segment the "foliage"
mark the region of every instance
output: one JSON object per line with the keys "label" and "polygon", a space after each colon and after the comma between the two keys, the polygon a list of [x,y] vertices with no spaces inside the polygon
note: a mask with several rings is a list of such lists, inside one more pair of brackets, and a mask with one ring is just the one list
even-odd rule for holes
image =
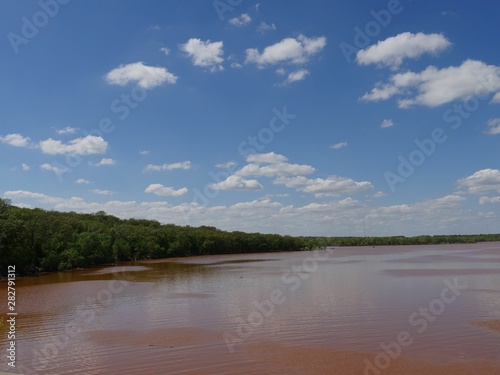
{"label": "foliage", "polygon": [[398,237],[297,237],[258,233],[228,232],[209,226],[194,227],[169,224],[162,225],[155,220],[133,219],[123,220],[101,211],[94,214],[80,214],[73,212],[62,212],[23,208],[12,206],[10,200],[0,198],[0,269],[5,270],[9,264],[15,264],[17,272],[21,274],[31,274],[43,271],[54,271],[141,259],[219,254],[291,251],[319,248],[327,246],[363,246],[466,243],[485,241],[500,241],[500,235],[469,235]]}
{"label": "foliage", "polygon": [[162,225],[155,220],[133,219],[123,220],[101,211],[94,214],[78,214],[74,212],[62,212],[23,208],[12,206],[9,200],[0,198],[0,269],[6,269],[8,264],[15,264],[17,272],[21,274],[32,274],[44,271],[54,271],[134,260],[144,259],[212,254],[220,254],[300,250],[303,246],[301,240],[286,236],[269,234],[234,232],[225,232],[213,227],[203,226],[198,228],[168,224]]}

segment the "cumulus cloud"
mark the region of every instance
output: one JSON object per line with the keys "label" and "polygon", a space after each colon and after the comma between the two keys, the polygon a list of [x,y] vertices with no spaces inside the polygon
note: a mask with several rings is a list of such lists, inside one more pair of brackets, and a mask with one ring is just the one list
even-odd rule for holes
{"label": "cumulus cloud", "polygon": [[165,55],[169,55],[170,51],[170,49],[166,47],[162,47],[161,49],[160,47],[160,51],[164,53]]}
{"label": "cumulus cloud", "polygon": [[167,187],[162,185],[162,184],[157,183],[155,184],[150,184],[145,190],[146,193],[152,193],[159,196],[180,196],[186,194],[188,191],[188,189],[184,187],[185,188],[177,189],[177,190],[171,187]]}
{"label": "cumulus cloud", "polygon": [[56,133],[60,135],[66,134],[70,134],[74,133],[79,129],[77,128],[72,127],[68,126],[64,127],[66,128],[56,130]]}
{"label": "cumulus cloud", "polygon": [[102,195],[112,195],[116,193],[114,191],[106,190],[97,189],[93,189],[89,191],[95,194]]}
{"label": "cumulus cloud", "polygon": [[361,100],[368,101],[374,101],[374,102],[386,100],[397,94],[401,92],[401,89],[395,85],[391,84],[385,84],[381,82],[377,82],[374,87],[369,93],[365,93],[361,98]]}
{"label": "cumulus cloud", "polygon": [[310,73],[307,69],[301,69],[296,71],[289,73],[287,79],[281,84],[286,85],[290,84],[294,82],[305,80],[306,78]]}
{"label": "cumulus cloud", "polygon": [[287,163],[287,158],[283,155],[272,152],[259,154],[249,154],[245,156],[246,161],[249,163],[235,173],[235,175],[243,177],[250,176],[255,176],[270,177],[290,175],[306,175],[314,172],[315,170],[312,166]]}
{"label": "cumulus cloud", "polygon": [[280,154],[276,154],[275,152],[268,152],[270,153],[252,154],[248,154],[245,158],[247,162],[252,163],[275,163],[284,162],[288,160],[285,156]]}
{"label": "cumulus cloud", "polygon": [[222,71],[224,67],[220,64],[224,61],[223,54],[224,54],[222,41],[210,42],[210,40],[204,41],[197,38],[190,38],[185,44],[181,45],[181,50],[189,55],[191,58],[193,65],[203,67],[209,68],[211,72]]}
{"label": "cumulus cloud", "polygon": [[229,161],[224,163],[219,163],[215,165],[215,167],[223,169],[227,169],[237,165],[237,163],[233,161]]}
{"label": "cumulus cloud", "polygon": [[380,127],[383,128],[388,128],[394,126],[394,123],[392,119],[384,119],[381,124]]}
{"label": "cumulus cloud", "polygon": [[339,149],[344,148],[348,146],[348,142],[340,142],[335,144],[334,144],[330,146],[330,148],[335,149]]}
{"label": "cumulus cloud", "polygon": [[387,83],[377,83],[371,91],[362,96],[360,100],[371,101],[386,100],[397,94],[407,96],[399,99],[399,108],[405,108],[415,105],[421,105],[435,107],[457,100],[465,100],[476,95],[495,94],[495,98],[500,92],[500,66],[488,65],[481,61],[473,60],[466,60],[459,66],[453,66],[441,69],[431,66],[419,73],[410,71],[393,75]]}
{"label": "cumulus cloud", "polygon": [[269,31],[273,31],[276,30],[276,26],[274,23],[268,24],[266,22],[262,21],[257,27],[257,31],[262,34],[263,34]]}
{"label": "cumulus cloud", "polygon": [[484,169],[476,172],[470,176],[465,178],[457,180],[457,186],[466,189],[466,192],[470,194],[482,194],[490,192],[496,193],[500,193],[500,170],[496,169]]}
{"label": "cumulus cloud", "polygon": [[500,92],[497,92],[493,97],[490,103],[500,103]]}
{"label": "cumulus cloud", "polygon": [[479,199],[479,203],[482,205],[489,204],[500,204],[500,196],[490,197],[485,196],[481,196]]}
{"label": "cumulus cloud", "polygon": [[370,190],[374,187],[370,182],[366,181],[357,182],[349,178],[337,176],[331,176],[326,179],[319,178],[313,179],[309,179],[303,176],[297,176],[295,177],[278,177],[272,182],[275,184],[282,184],[290,188],[294,188],[307,193],[312,193],[317,197],[334,196],[338,196],[342,194],[354,194]]}
{"label": "cumulus cloud", "polygon": [[405,32],[378,42],[378,43],[362,50],[358,51],[356,61],[361,65],[375,64],[382,67],[389,67],[394,70],[399,68],[405,59],[410,58],[417,58],[424,54],[436,54],[450,47],[451,43],[441,34],[428,34],[420,33],[414,34],[409,32]]}
{"label": "cumulus cloud", "polygon": [[45,164],[40,165],[40,168],[45,171],[49,171],[53,172],[58,175],[62,174],[68,171],[67,169],[57,167],[47,163],[43,163]]}
{"label": "cumulus cloud", "polygon": [[15,133],[11,134],[8,134],[4,136],[0,136],[0,142],[16,147],[30,147],[30,143],[31,139],[28,137],[23,137],[21,134]]}
{"label": "cumulus cloud", "polygon": [[241,176],[259,176],[268,177],[298,175],[305,175],[313,173],[316,170],[312,166],[306,165],[293,164],[282,162],[278,163],[274,163],[266,165],[263,165],[252,163],[246,165],[240,170],[235,174]]}
{"label": "cumulus cloud", "polygon": [[170,164],[156,165],[152,164],[148,164],[144,169],[145,172],[162,171],[168,171],[178,169],[184,170],[188,170],[192,168],[192,163],[189,161],[185,161],[181,162],[178,162]]}
{"label": "cumulus cloud", "polygon": [[116,160],[109,158],[102,158],[99,162],[95,163],[88,163],[92,166],[97,167],[108,166],[112,166],[116,165]]}
{"label": "cumulus cloud", "polygon": [[488,126],[486,133],[492,135],[496,135],[500,134],[500,118],[491,118],[493,119],[488,120],[487,124]]}
{"label": "cumulus cloud", "polygon": [[238,27],[242,27],[248,25],[252,20],[252,19],[247,13],[243,13],[238,17],[233,18],[228,21],[231,25]]}
{"label": "cumulus cloud", "polygon": [[297,64],[303,64],[307,62],[310,57],[320,52],[326,45],[326,39],[324,36],[312,38],[308,38],[301,34],[296,38],[286,38],[279,42],[273,45],[265,47],[261,54],[257,48],[250,48],[246,50],[246,58],[245,63],[254,63],[261,67],[283,63]]}
{"label": "cumulus cloud", "polygon": [[90,181],[86,179],[82,178],[80,178],[76,180],[75,183],[76,184],[90,184]]}
{"label": "cumulus cloud", "polygon": [[43,153],[52,155],[61,154],[75,154],[80,155],[99,154],[103,154],[107,151],[108,143],[102,137],[89,135],[84,137],[74,139],[66,143],[50,138],[39,143],[40,148]]}
{"label": "cumulus cloud", "polygon": [[178,77],[171,73],[164,67],[147,66],[142,62],[138,62],[125,65],[121,65],[108,73],[105,78],[108,83],[114,85],[124,86],[131,82],[135,82],[141,87],[145,89],[151,89],[166,83],[175,84],[178,78]]}
{"label": "cumulus cloud", "polygon": [[194,202],[172,205],[164,200],[144,202],[111,200],[102,202],[87,201],[79,197],[62,198],[35,192],[18,190],[5,192],[3,197],[12,199],[16,206],[34,206],[63,211],[73,211],[90,213],[104,210],[109,214],[124,218],[143,218],[157,220],[161,222],[195,226],[210,225],[226,230],[242,230],[259,232],[310,235],[329,235],[333,227],[338,235],[363,235],[363,225],[365,221],[367,234],[388,235],[409,235],[455,233],[463,226],[471,232],[480,232],[491,219],[492,215],[464,208],[465,197],[454,195],[412,203],[388,206],[368,204],[349,197],[320,203],[308,203],[304,205],[285,205],[269,198],[240,202],[228,205],[207,206]]}
{"label": "cumulus cloud", "polygon": [[231,175],[225,180],[218,183],[211,184],[210,187],[215,190],[262,190],[263,188],[261,184],[255,179],[249,180],[243,178],[243,177],[235,175]]}

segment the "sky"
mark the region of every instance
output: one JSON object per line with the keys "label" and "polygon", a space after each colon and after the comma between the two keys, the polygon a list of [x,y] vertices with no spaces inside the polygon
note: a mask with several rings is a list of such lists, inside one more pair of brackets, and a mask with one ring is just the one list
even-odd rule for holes
{"label": "sky", "polygon": [[356,1],[144,0],[50,0],[30,1],[0,0],[0,195],[18,206],[90,213],[101,211],[123,218],[143,218],[181,225],[210,225],[224,230],[298,235],[362,236],[500,233],[500,61],[498,23],[500,4],[492,1],[452,0],[435,1],[385,0]]}

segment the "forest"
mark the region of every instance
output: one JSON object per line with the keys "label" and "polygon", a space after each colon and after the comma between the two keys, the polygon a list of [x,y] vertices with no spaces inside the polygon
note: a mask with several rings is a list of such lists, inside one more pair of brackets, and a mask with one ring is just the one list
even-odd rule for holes
{"label": "forest", "polygon": [[128,261],[157,258],[192,256],[198,255],[296,251],[333,246],[369,246],[454,243],[470,243],[484,241],[500,241],[500,234],[476,235],[451,235],[406,237],[402,236],[384,237],[311,237],[223,231],[211,226],[194,227],[160,223],[154,220],[138,219],[121,219],[101,211],[90,214],[71,212],[48,211],[38,208],[23,208],[12,205],[9,199],[0,199],[0,274],[4,274],[8,265],[16,265],[16,271],[22,275],[36,274],[49,271],[60,271]]}

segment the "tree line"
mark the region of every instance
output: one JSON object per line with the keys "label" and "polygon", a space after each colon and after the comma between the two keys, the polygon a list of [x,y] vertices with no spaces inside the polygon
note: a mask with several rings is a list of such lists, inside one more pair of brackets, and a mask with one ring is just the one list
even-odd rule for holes
{"label": "tree line", "polygon": [[268,252],[295,251],[332,246],[341,246],[431,244],[455,242],[500,241],[500,235],[438,236],[398,237],[301,237],[273,234],[249,233],[238,231],[228,232],[209,226],[194,227],[160,223],[154,220],[138,219],[121,219],[101,211],[91,214],[68,212],[49,211],[38,208],[31,209],[13,206],[9,199],[0,199],[0,274],[4,273],[8,265],[15,264],[17,272],[21,274],[34,274],[47,271],[59,271],[134,260],[216,254],[226,254]]}

